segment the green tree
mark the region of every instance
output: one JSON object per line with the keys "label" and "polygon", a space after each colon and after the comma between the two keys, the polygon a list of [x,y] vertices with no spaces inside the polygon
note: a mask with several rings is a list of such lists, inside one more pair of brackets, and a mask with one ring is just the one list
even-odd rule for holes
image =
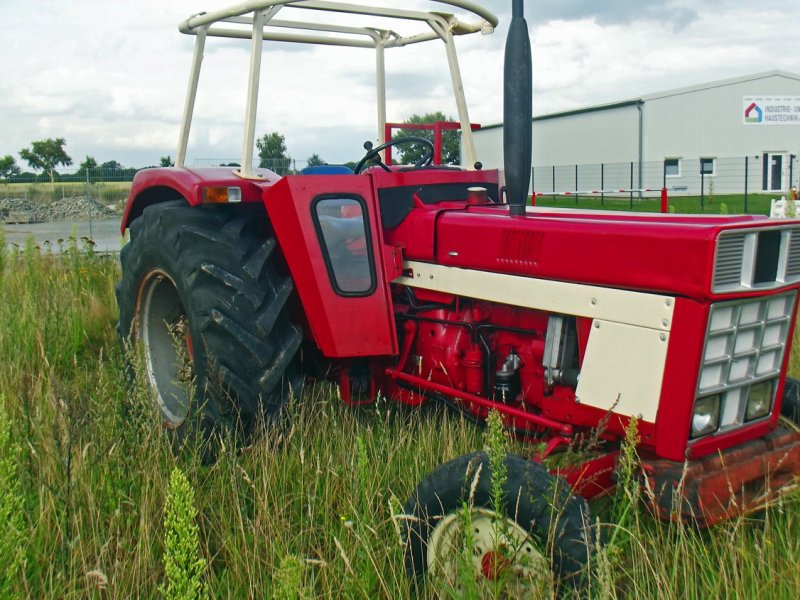
{"label": "green tree", "polygon": [[106,170],[121,170],[124,168],[119,162],[115,160],[110,160],[112,161],[107,161],[101,164],[100,164],[98,168]]}
{"label": "green tree", "polygon": [[167,156],[162,156],[160,159],[160,166],[163,167],[174,167],[175,165],[174,161],[172,160],[170,155],[165,155]]}
{"label": "green tree", "polygon": [[[443,131],[442,142],[442,164],[460,164],[460,143],[458,131],[454,130]],[[401,164],[413,164],[423,157],[428,151],[428,147],[418,144],[405,144],[397,147]],[[438,121],[456,121],[451,117],[445,116],[442,112],[438,111],[422,115],[414,114],[402,122],[408,124],[415,124],[432,123]],[[393,135],[393,139],[404,137],[420,137],[434,141],[434,131],[407,129]]]}
{"label": "green tree", "polygon": [[48,138],[47,140],[33,141],[30,149],[26,148],[22,149],[19,154],[22,159],[28,162],[31,168],[45,171],[49,177],[52,186],[54,185],[55,175],[56,173],[55,168],[60,165],[67,166],[72,165],[72,160],[67,154],[63,147],[66,143],[64,138]]}
{"label": "green tree", "polygon": [[20,168],[16,164],[14,157],[10,155],[6,155],[0,159],[0,179],[7,181],[13,177],[20,174]]}
{"label": "green tree", "polygon": [[314,153],[308,157],[306,161],[308,167],[319,166],[327,164],[327,162],[323,159],[316,153]]}
{"label": "green tree", "polygon": [[86,181],[90,182],[91,174],[91,170],[97,169],[98,165],[96,159],[92,157],[87,155],[84,161],[80,163],[78,171],[76,173],[76,177],[82,181]]}
{"label": "green tree", "polygon": [[271,132],[264,135],[255,141],[258,149],[259,163],[259,167],[264,168],[268,168],[281,175],[288,173],[291,158],[287,153],[284,136],[278,132]]}
{"label": "green tree", "polygon": [[79,164],[79,170],[85,171],[89,169],[93,169],[98,167],[97,160],[92,157],[87,155],[84,161]]}

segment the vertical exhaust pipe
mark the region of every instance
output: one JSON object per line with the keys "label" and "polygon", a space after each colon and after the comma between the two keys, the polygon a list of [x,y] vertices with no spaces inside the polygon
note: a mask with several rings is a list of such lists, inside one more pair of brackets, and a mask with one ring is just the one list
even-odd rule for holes
{"label": "vertical exhaust pipe", "polygon": [[512,0],[512,18],[506,43],[504,69],[504,163],[509,211],[512,216],[521,216],[525,214],[531,173],[532,151],[532,68],[531,47],[527,25],[524,15],[524,0]]}

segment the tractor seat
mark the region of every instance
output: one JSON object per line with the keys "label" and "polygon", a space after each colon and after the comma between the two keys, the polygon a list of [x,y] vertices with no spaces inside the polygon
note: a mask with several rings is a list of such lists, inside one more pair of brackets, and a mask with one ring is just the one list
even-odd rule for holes
{"label": "tractor seat", "polygon": [[300,175],[324,175],[347,174],[354,174],[353,170],[345,165],[318,165],[304,168],[300,171]]}

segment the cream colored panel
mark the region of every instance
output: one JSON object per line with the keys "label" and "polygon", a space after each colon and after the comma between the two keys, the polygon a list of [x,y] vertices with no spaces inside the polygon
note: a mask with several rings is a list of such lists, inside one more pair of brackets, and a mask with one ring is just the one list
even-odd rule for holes
{"label": "cream colored panel", "polygon": [[606,321],[594,320],[576,392],[577,399],[583,404],[606,410],[611,409],[615,402],[614,412],[626,416],[636,416],[648,422],[655,422],[659,402],[668,345],[668,333]]}
{"label": "cream colored panel", "polygon": [[395,279],[395,283],[495,302],[570,315],[599,319],[665,331],[670,331],[674,306],[674,297],[541,279],[451,267],[412,261],[405,261],[403,269],[412,271],[413,277],[402,276]]}

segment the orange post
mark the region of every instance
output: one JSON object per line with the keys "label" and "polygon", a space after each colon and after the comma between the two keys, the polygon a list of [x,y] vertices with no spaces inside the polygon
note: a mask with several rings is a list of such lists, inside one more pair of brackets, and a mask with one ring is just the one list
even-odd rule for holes
{"label": "orange post", "polygon": [[667,188],[663,187],[661,191],[661,213],[668,213],[668,197]]}

